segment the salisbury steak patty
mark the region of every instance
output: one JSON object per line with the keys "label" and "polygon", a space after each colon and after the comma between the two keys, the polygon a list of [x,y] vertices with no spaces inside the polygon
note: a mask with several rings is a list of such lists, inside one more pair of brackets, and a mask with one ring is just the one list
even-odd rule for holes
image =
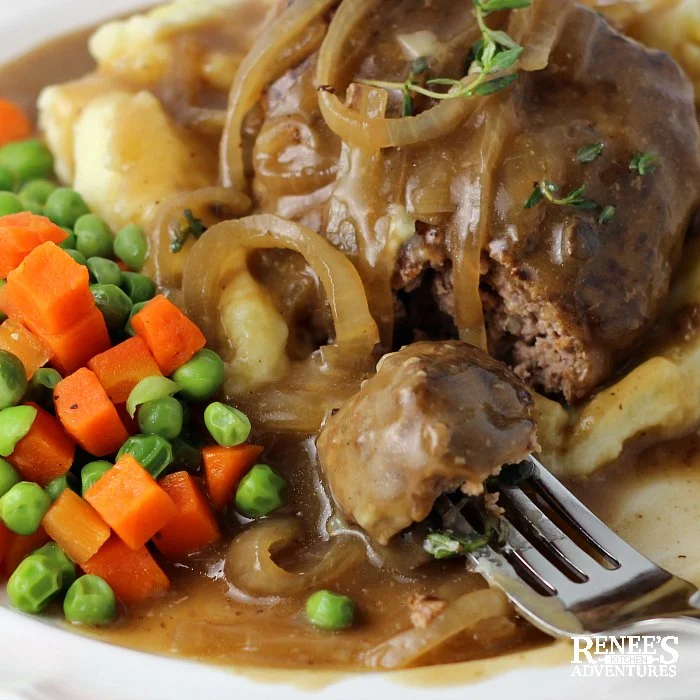
{"label": "salisbury steak patty", "polygon": [[440,493],[460,489],[469,494],[481,494],[484,479],[500,470],[503,465],[522,461],[536,446],[535,422],[532,416],[533,401],[528,391],[506,366],[470,345],[457,341],[416,343],[384,357],[379,363],[377,374],[365,382],[359,392],[328,420],[318,440],[319,457],[334,499],[347,518],[357,523],[382,544],[402,529],[426,518]]}

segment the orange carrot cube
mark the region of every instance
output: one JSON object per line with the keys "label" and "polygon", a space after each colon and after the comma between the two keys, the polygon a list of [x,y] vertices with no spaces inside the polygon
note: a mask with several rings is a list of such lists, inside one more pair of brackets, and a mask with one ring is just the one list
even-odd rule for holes
{"label": "orange carrot cube", "polygon": [[134,386],[145,377],[161,374],[159,367],[142,338],[135,336],[94,357],[88,362],[88,366],[96,375],[112,401],[116,404],[125,403]]}
{"label": "orange carrot cube", "polygon": [[211,502],[217,510],[223,509],[231,500],[239,482],[245,474],[255,463],[263,448],[259,446],[247,444],[243,444],[232,447],[210,446],[204,448],[202,452],[207,488]]}
{"label": "orange carrot cube", "polygon": [[67,233],[58,226],[52,223],[48,218],[27,212],[0,216],[0,277],[4,279],[15,269],[20,265],[30,252],[43,243],[50,242],[57,244],[62,242],[67,237]]}
{"label": "orange carrot cube", "polygon": [[144,339],[164,375],[168,376],[176,369],[190,359],[196,352],[204,347],[206,340],[200,329],[171,302],[163,296],[159,295],[147,303],[132,319],[132,325],[136,334]]}
{"label": "orange carrot cube", "polygon": [[35,482],[42,486],[47,485],[50,481],[63,475],[69,470],[73,462],[75,450],[75,443],[65,431],[60,423],[54,416],[35,404],[29,403],[38,410],[35,419],[28,433],[17,443],[13,452],[7,459],[21,474],[24,480]]}
{"label": "orange carrot cube", "polygon": [[71,560],[81,565],[95,554],[108,539],[111,533],[110,528],[88,502],[69,489],[65,489],[52,505],[44,517],[42,524],[47,533],[59,546]]}
{"label": "orange carrot cube", "polygon": [[161,488],[170,496],[177,508],[177,513],[153,538],[156,547],[167,557],[174,559],[205,548],[212,544],[220,538],[220,532],[210,507],[204,495],[193,477],[186,472],[182,471],[168,475],[160,481]]}
{"label": "orange carrot cube", "polygon": [[0,566],[0,574],[9,577],[25,557],[49,541],[49,536],[41,525],[34,534],[28,535],[20,535],[12,533],[12,537],[6,548],[4,557]]}
{"label": "orange carrot cube", "polygon": [[28,380],[32,377],[36,371],[47,363],[51,356],[51,351],[39,337],[33,334],[19,323],[11,319],[7,319],[0,326],[0,348],[12,353],[19,358],[24,366]]}
{"label": "orange carrot cube", "polygon": [[137,604],[166,591],[171,583],[146,548],[142,546],[135,550],[131,549],[116,536],[112,536],[95,555],[80,566],[86,573],[99,576],[107,582],[121,601],[129,605]]}
{"label": "orange carrot cube", "polygon": [[118,415],[117,411],[94,373],[86,368],[82,368],[60,381],[54,390],[54,401],[57,415],[67,432],[89,453],[96,456],[104,456],[117,451],[127,438],[128,434]]}
{"label": "orange carrot cube", "polygon": [[177,507],[170,497],[144,468],[130,454],[126,454],[85,493],[85,498],[128,546],[134,550],[140,548],[170,521],[177,513]]}

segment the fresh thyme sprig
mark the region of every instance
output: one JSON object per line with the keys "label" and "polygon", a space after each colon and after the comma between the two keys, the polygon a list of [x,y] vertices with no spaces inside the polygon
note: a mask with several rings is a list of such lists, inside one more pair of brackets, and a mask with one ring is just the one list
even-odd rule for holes
{"label": "fresh thyme sprig", "polygon": [[484,547],[490,543],[491,538],[491,534],[484,534],[474,533],[468,537],[460,537],[446,531],[428,533],[424,543],[424,550],[436,559],[445,559],[476,551]]}
{"label": "fresh thyme sprig", "polygon": [[206,231],[206,227],[201,220],[195,217],[190,209],[184,211],[185,224],[180,226],[176,236],[170,245],[170,253],[176,253],[180,251],[189,237],[191,236],[197,239]]}
{"label": "fresh thyme sprig", "polygon": [[635,172],[641,176],[651,173],[655,170],[657,157],[656,154],[648,152],[636,152],[633,156],[630,162],[629,167],[630,171]]}
{"label": "fresh thyme sprig", "polygon": [[[403,99],[403,116],[413,116],[413,94],[419,94],[432,99],[441,100],[487,96],[504,90],[518,78],[517,72],[489,79],[492,75],[506,70],[514,65],[525,49],[504,31],[491,29],[484,20],[492,13],[500,10],[525,8],[531,5],[532,0],[472,0],[475,14],[482,36],[473,48],[474,59],[469,70],[469,75],[478,75],[475,79],[466,84],[461,80],[446,78],[429,79],[422,85],[416,80],[426,72],[428,65],[426,56],[416,59],[411,66],[408,77],[403,83],[384,81],[359,79],[357,82],[385,89],[402,91]],[[431,89],[431,86],[442,86],[450,88],[445,93]]]}
{"label": "fresh thyme sprig", "polygon": [[612,205],[602,206],[596,202],[585,197],[585,185],[576,188],[563,197],[558,197],[559,187],[550,181],[535,182],[533,191],[524,204],[524,208],[529,209],[533,208],[545,199],[552,205],[565,207],[569,206],[581,210],[601,210],[598,220],[600,224],[606,224],[615,217],[616,209]]}

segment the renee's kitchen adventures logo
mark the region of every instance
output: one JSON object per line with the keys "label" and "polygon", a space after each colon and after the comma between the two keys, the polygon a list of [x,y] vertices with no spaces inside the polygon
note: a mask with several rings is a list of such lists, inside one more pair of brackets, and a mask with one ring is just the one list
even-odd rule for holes
{"label": "renee's kitchen adventures logo", "polygon": [[650,634],[609,637],[605,636],[593,637],[582,636],[573,639],[572,677],[608,677],[673,678],[677,675],[678,648],[679,638],[675,636],[663,636]]}

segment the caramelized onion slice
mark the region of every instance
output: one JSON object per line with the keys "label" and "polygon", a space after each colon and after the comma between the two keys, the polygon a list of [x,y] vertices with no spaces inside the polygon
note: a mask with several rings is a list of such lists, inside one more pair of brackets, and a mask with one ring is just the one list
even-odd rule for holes
{"label": "caramelized onion slice", "polygon": [[246,114],[257,103],[268,84],[318,48],[325,32],[325,23],[313,23],[339,0],[297,0],[263,31],[239,67],[229,97],[227,118],[221,145],[220,159],[222,184],[242,191],[246,191],[246,182],[241,131]]}
{"label": "caramelized onion slice", "polygon": [[253,596],[289,596],[331,583],[359,564],[364,559],[364,547],[360,541],[352,537],[332,539],[326,552],[306,569],[293,573],[279,566],[273,558],[276,553],[302,540],[303,526],[298,518],[282,518],[257,522],[234,539],[230,546],[225,563],[225,573],[229,582],[240,591]]}
{"label": "caramelized onion slice", "polygon": [[501,618],[510,614],[510,608],[504,595],[496,589],[484,589],[465,594],[452,603],[434,620],[426,628],[417,628],[402,632],[379,644],[367,652],[364,659],[369,667],[383,670],[405,668],[417,664],[421,658],[464,631],[472,628],[482,621],[491,618]]}

